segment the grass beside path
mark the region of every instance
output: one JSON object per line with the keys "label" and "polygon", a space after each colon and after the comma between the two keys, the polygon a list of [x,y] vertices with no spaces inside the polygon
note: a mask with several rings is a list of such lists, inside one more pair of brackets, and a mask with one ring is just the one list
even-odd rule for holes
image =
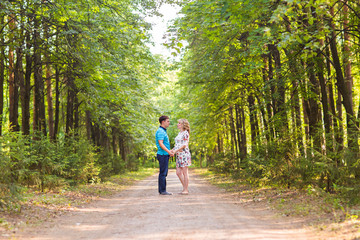
{"label": "grass beside path", "polygon": [[360,239],[360,205],[350,206],[342,199],[335,195],[327,193],[320,189],[309,187],[303,190],[295,189],[290,189],[279,187],[260,187],[252,185],[240,179],[234,179],[224,174],[216,173],[204,168],[196,168],[193,173],[200,175],[212,184],[224,189],[235,198],[243,206],[250,209],[266,209],[274,211],[278,218],[298,218],[310,229],[318,232],[319,236],[327,235],[330,239],[336,235],[335,239]]}
{"label": "grass beside path", "polygon": [[22,200],[12,210],[0,212],[0,239],[10,237],[21,228],[31,226],[37,226],[46,221],[50,221],[57,216],[62,215],[63,213],[71,211],[86,204],[103,197],[109,197],[125,189],[136,182],[152,175],[159,170],[155,168],[142,168],[135,172],[128,172],[118,175],[113,176],[104,182],[93,184],[83,184],[73,187],[60,188],[54,191],[45,192],[43,193],[31,188],[25,189]]}

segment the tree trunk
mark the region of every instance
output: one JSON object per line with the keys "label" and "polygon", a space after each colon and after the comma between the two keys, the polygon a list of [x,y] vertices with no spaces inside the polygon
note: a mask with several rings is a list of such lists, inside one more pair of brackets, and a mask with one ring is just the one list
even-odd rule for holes
{"label": "tree trunk", "polygon": [[[59,122],[60,104],[60,85],[59,87],[60,81],[60,75],[59,64],[55,63],[55,105],[55,111],[54,130],[54,139],[57,139],[57,137],[59,129]],[[59,31],[57,27],[56,32],[56,45],[55,50],[57,56],[59,54],[58,39],[58,33]]]}
{"label": "tree trunk", "polygon": [[[9,63],[9,117],[10,127],[12,131],[17,131],[19,130],[18,119],[18,87],[17,78],[15,78],[15,73],[16,69],[14,55],[14,50],[12,46],[9,46],[9,53],[8,57]],[[9,25],[10,31],[15,31],[16,26],[15,25],[14,15],[10,15],[9,18]],[[17,56],[20,62],[21,55],[20,53],[20,56]]]}
{"label": "tree trunk", "polygon": [[[282,135],[284,132],[288,130],[288,123],[285,104],[285,82],[281,73],[281,68],[282,68],[280,56],[280,53],[276,45],[270,44],[268,46],[271,54],[273,57],[275,66],[276,82],[276,87],[278,96],[277,99],[277,103],[274,109],[274,115],[279,114],[279,117],[277,118],[279,121],[276,125],[276,129],[278,133],[278,134]],[[270,61],[269,64],[270,66]]]}
{"label": "tree trunk", "polygon": [[[54,129],[54,123],[53,102],[52,91],[51,72],[49,50],[49,46],[45,46],[44,52],[45,64],[46,80],[45,78],[46,86],[47,105],[48,121],[49,137],[51,140],[55,140]],[[45,39],[49,39],[49,26],[47,18],[44,15],[42,18],[42,23],[44,31],[43,32]],[[42,4],[46,5],[46,1],[42,0]]]}
{"label": "tree trunk", "polygon": [[335,34],[333,34],[333,38],[330,42],[331,51],[333,60],[334,67],[336,71],[336,76],[337,82],[336,84],[340,92],[344,99],[343,103],[346,111],[348,111],[346,112],[352,116],[353,116],[353,107],[351,104],[352,100],[350,100],[348,93],[348,91],[342,72],[341,64],[339,58],[336,44],[335,40]]}
{"label": "tree trunk", "polygon": [[331,64],[329,60],[330,58],[330,51],[328,46],[325,50],[326,54],[326,66],[328,83],[327,84],[328,89],[329,107],[331,113],[329,116],[330,127],[332,128],[331,136],[332,140],[332,152],[336,152],[336,140],[335,135],[338,131],[338,126],[339,124],[337,118],[333,116],[337,115],[335,107],[335,103],[334,96],[332,78],[331,68]]}
{"label": "tree trunk", "polygon": [[217,154],[218,154],[222,152],[221,150],[221,146],[220,135],[217,131]]}
{"label": "tree trunk", "polygon": [[121,157],[123,161],[126,161],[126,155],[125,144],[123,136],[123,135],[120,131],[119,135],[118,140],[119,138],[119,148]]}
{"label": "tree trunk", "polygon": [[[266,91],[265,94],[265,101],[267,117],[267,121],[265,114],[263,114],[263,118],[267,143],[268,145],[270,142],[274,137],[274,131],[272,125],[272,120],[273,114],[271,100],[271,96],[272,90],[270,91]],[[268,59],[271,64],[271,58],[268,56],[272,56],[270,54],[263,56],[264,68],[262,69],[262,73],[264,85],[269,85],[268,81],[272,75],[272,71],[271,73],[269,67]]]}
{"label": "tree trunk", "polygon": [[45,108],[44,99],[44,83],[42,73],[41,48],[40,50],[41,42],[39,28],[39,20],[35,15],[34,20],[34,39],[33,37],[34,43],[34,111],[33,116],[34,114],[34,119],[33,124],[34,132],[42,132],[45,137],[47,133],[46,130]]}
{"label": "tree trunk", "polygon": [[101,142],[100,140],[101,145],[105,151],[109,151],[110,149],[110,143],[109,138],[106,131],[103,129],[100,130],[101,136],[100,134],[101,138]]}
{"label": "tree trunk", "polygon": [[118,132],[116,128],[114,127],[112,127],[112,149],[114,156],[118,155],[117,152],[118,154],[117,147],[117,136],[118,136],[117,132]]}
{"label": "tree trunk", "polygon": [[19,115],[18,110],[19,112],[19,88],[20,84],[24,83],[24,78],[23,59],[23,55],[22,50],[20,47],[16,49],[16,63],[14,75],[14,81],[15,85],[14,94],[14,113],[15,117],[14,121],[16,122],[16,126],[14,130],[16,131],[20,131],[20,127],[18,121]]}
{"label": "tree trunk", "polygon": [[69,136],[74,128],[74,107],[75,93],[73,87],[73,81],[71,77],[69,77],[68,80],[68,89],[67,100],[66,123],[66,135]]}
{"label": "tree trunk", "polygon": [[[241,133],[242,129],[241,116],[240,109],[238,104],[235,105],[236,123],[236,132],[238,141],[237,141],[239,152],[239,157],[241,160],[242,156],[242,138]],[[239,165],[239,162],[238,163]]]}
{"label": "tree trunk", "polygon": [[79,108],[80,104],[78,100],[77,94],[75,91],[74,102],[74,127],[75,135],[78,135],[79,131],[79,123],[80,119],[79,114],[80,114],[79,112]]}
{"label": "tree trunk", "polygon": [[[336,141],[337,141],[339,145],[338,149],[336,149],[336,152],[343,150],[344,146],[344,134],[343,121],[343,117],[342,100],[342,96],[340,92],[338,90],[338,95],[336,103],[337,112],[337,116],[339,124],[337,125],[339,126],[335,136],[336,136]],[[341,161],[340,158],[338,164],[341,164]],[[341,165],[337,165],[339,166]]]}
{"label": "tree trunk", "polygon": [[59,128],[59,122],[60,104],[60,89],[59,85],[60,81],[60,75],[59,70],[57,65],[55,68],[55,113],[54,130],[54,139],[56,139],[58,134]]}
{"label": "tree trunk", "polygon": [[[268,114],[271,114],[271,116],[269,116],[269,123],[271,118],[273,122],[273,117],[277,112],[277,100],[275,97],[276,90],[275,88],[275,84],[273,83],[274,73],[272,60],[271,47],[272,49],[271,45],[268,45],[268,48],[270,52],[268,55],[268,79],[270,87],[270,92],[271,94],[269,99],[268,100]],[[274,133],[275,135],[275,130]]]}
{"label": "tree trunk", "polygon": [[[292,50],[288,51],[284,49],[286,55],[289,60],[289,65],[292,73],[291,78],[291,82],[292,84],[290,89],[291,93],[291,106],[292,115],[293,131],[295,135],[296,143],[295,143],[299,150],[300,154],[305,155],[303,139],[302,127],[301,110],[300,104],[301,102],[299,92],[299,88],[301,80],[301,75],[299,65],[300,67],[300,62],[294,56],[294,51]],[[287,23],[286,27],[289,33],[291,28]]]}
{"label": "tree trunk", "polygon": [[[299,83],[297,79],[294,79],[293,82],[292,103],[294,110],[295,117],[295,121],[294,126],[295,124],[296,138],[296,144],[298,147],[300,154],[305,154],[305,152],[303,140],[302,128],[301,109],[300,105],[301,101],[299,95],[299,89],[298,91],[299,85]],[[295,70],[295,74],[296,73],[299,71]]]}
{"label": "tree trunk", "polygon": [[247,147],[246,132],[246,128],[245,113],[243,108],[241,108],[239,109],[240,121],[240,125],[241,131],[240,129],[241,141],[241,149],[240,147],[241,152],[240,157],[241,159],[245,159],[245,158],[247,154]]}
{"label": "tree trunk", "polygon": [[224,133],[224,137],[225,143],[224,147],[226,147],[225,150],[225,151],[229,151],[229,149],[227,147],[230,145],[227,143],[230,143],[229,138],[228,130],[226,129],[228,129],[227,118],[225,117],[224,121],[223,126],[225,126],[225,129],[223,133]]}
{"label": "tree trunk", "polygon": [[[31,81],[32,67],[33,59],[30,53],[30,50],[32,46],[31,39],[31,34],[27,29],[25,34],[26,42],[26,46],[27,52],[25,57],[26,61],[25,74],[25,81],[20,83],[21,100],[22,118],[22,132],[25,136],[30,134],[30,107],[31,85]],[[30,19],[29,22],[30,24]]]}
{"label": "tree trunk", "polygon": [[[269,129],[268,124],[266,117],[266,114],[264,106],[260,104],[260,110],[259,108],[261,115],[259,116],[261,116],[259,121],[261,125],[261,122],[263,122],[263,128],[265,131],[265,136],[267,140],[268,143],[270,139],[269,137],[268,130]],[[261,101],[261,99],[257,94],[256,98],[259,104]],[[258,132],[260,136],[260,131],[258,131]]]}
{"label": "tree trunk", "polygon": [[[356,125],[356,120],[354,116],[352,95],[352,91],[349,91],[349,84],[345,80],[342,71],[341,65],[338,54],[336,42],[335,25],[331,20],[330,25],[332,30],[330,43],[330,47],[332,55],[334,67],[336,72],[337,86],[342,96],[343,100],[343,104],[345,108],[346,114],[347,123],[348,139],[348,147],[354,152],[358,153],[358,135]],[[332,7],[330,10],[332,16],[334,16],[334,11]]]}
{"label": "tree trunk", "polygon": [[309,107],[307,108],[309,120],[309,132],[312,139],[313,144],[314,148],[315,149],[320,152],[321,150],[321,143],[320,132],[318,124],[320,119],[320,111],[318,103],[318,100],[316,96],[319,96],[319,84],[316,78],[314,66],[314,63],[309,61],[307,65],[308,67],[309,79],[308,88],[309,94],[310,92],[308,99],[308,105]]}
{"label": "tree trunk", "polygon": [[92,133],[92,127],[91,114],[89,110],[87,110],[85,111],[86,117],[86,126],[87,138],[90,142],[92,138],[91,139]]}
{"label": "tree trunk", "polygon": [[307,147],[309,140],[310,131],[309,126],[309,120],[308,111],[310,110],[306,110],[309,108],[307,101],[303,98],[302,99],[303,112],[304,118],[304,122],[305,138],[306,140],[304,145],[306,149],[305,150],[306,156],[309,157],[308,152],[309,148]]}
{"label": "tree trunk", "polygon": [[[231,107],[227,110],[229,110],[230,121],[229,125],[230,123],[230,139],[231,139],[230,141],[232,154],[237,154],[237,145],[235,149],[236,140],[235,133],[235,128],[233,114],[233,108]],[[235,150],[236,148],[236,152]],[[233,156],[234,158],[234,155]]]}
{"label": "tree trunk", "polygon": [[251,130],[251,146],[253,150],[256,150],[257,148],[257,129],[256,125],[257,125],[255,107],[255,100],[252,94],[250,93],[249,92],[248,100],[250,124]]}
{"label": "tree trunk", "polygon": [[[317,75],[320,83],[321,93],[321,99],[323,110],[323,118],[325,129],[325,153],[326,153],[331,144],[331,141],[329,137],[330,131],[330,117],[329,110],[328,97],[326,85],[326,81],[324,75],[324,60],[321,55],[321,51],[318,51],[317,66]],[[322,40],[321,43],[323,45]]]}
{"label": "tree trunk", "polygon": [[[4,34],[0,34],[0,136],[2,135],[3,117],[4,95],[4,89],[5,71],[5,45]],[[4,16],[2,15],[0,15],[0,25],[3,26],[4,24]]]}
{"label": "tree trunk", "polygon": [[54,116],[53,109],[53,101],[52,90],[51,75],[50,64],[49,62],[50,60],[48,55],[46,55],[46,83],[47,89],[46,93],[47,97],[47,103],[48,121],[49,135],[50,139],[55,140],[54,121],[54,119],[53,114]]}
{"label": "tree trunk", "polygon": [[348,0],[344,0],[343,10],[344,18],[343,22],[344,36],[344,58],[343,62],[344,62],[345,83],[347,88],[347,92],[349,95],[349,100],[352,102],[350,103],[353,107],[353,82],[351,70],[351,62],[350,57],[352,53],[351,54],[350,45],[350,37],[348,27],[349,27],[348,12]]}
{"label": "tree trunk", "polygon": [[[349,105],[353,106],[353,81],[351,67],[351,61],[350,57],[352,53],[350,49],[350,45],[349,22],[349,15],[348,0],[344,0],[343,11],[344,18],[343,22],[344,36],[344,60],[343,58],[344,66],[345,82],[345,86],[347,90]],[[348,139],[349,143],[349,147],[357,154],[359,153],[358,138],[358,133],[359,131],[357,126],[359,125],[354,112],[353,111],[353,115],[349,117],[347,115],[347,122],[350,122],[351,131],[349,131],[349,135]],[[359,169],[356,175],[360,176]]]}
{"label": "tree trunk", "polygon": [[98,124],[94,122],[92,126],[92,137],[93,143],[97,146],[99,146],[99,129]]}

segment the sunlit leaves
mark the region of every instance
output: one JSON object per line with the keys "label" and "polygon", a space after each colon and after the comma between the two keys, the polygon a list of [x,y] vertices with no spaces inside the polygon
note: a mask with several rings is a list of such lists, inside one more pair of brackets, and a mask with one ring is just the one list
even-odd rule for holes
{"label": "sunlit leaves", "polygon": [[[180,83],[185,86],[184,90],[187,94],[183,101],[191,100],[191,106],[195,111],[199,110],[200,121],[208,123],[214,120],[213,111],[220,112],[233,104],[237,100],[242,98],[237,93],[242,92],[245,98],[247,93],[253,91],[261,92],[265,88],[262,77],[262,73],[264,65],[264,58],[269,52],[267,45],[275,45],[281,55],[281,59],[286,57],[285,53],[293,52],[301,61],[305,62],[317,56],[324,48],[323,42],[329,34],[329,7],[336,2],[324,0],[316,1],[308,1],[292,0],[280,1],[260,0],[252,1],[242,0],[220,1],[209,1],[202,0],[188,2],[182,10],[183,17],[177,19],[172,29],[176,29],[176,33],[170,40],[170,46],[177,50],[177,41],[186,40],[189,44],[186,48],[186,54],[180,76]],[[289,87],[290,80],[287,75],[291,66],[287,66],[285,61],[284,68],[276,70],[278,75],[283,76],[281,83]],[[276,84],[277,79],[270,79]],[[274,95],[275,100],[279,96]]]}
{"label": "sunlit leaves", "polygon": [[[144,123],[151,121],[144,111],[151,114],[155,111],[153,104],[148,100],[161,73],[160,59],[155,59],[145,44],[148,40],[146,32],[149,26],[137,13],[142,11],[142,3],[127,0],[115,1],[83,1],[67,0],[63,2],[56,2],[52,5],[42,8],[42,14],[48,13],[52,16],[54,24],[60,26],[58,34],[58,42],[63,55],[77,60],[76,70],[70,66],[64,65],[64,71],[74,71],[76,76],[75,83],[79,90],[78,97],[83,110],[90,110],[94,121],[108,133],[113,126],[119,129],[135,141],[152,141],[152,137],[146,136],[145,139],[143,133],[148,126]],[[73,38],[76,42],[70,42]]]}

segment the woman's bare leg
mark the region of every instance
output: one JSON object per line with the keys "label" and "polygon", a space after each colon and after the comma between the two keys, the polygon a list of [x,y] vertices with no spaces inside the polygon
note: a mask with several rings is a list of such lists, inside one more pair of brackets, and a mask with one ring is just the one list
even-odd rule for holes
{"label": "woman's bare leg", "polygon": [[187,194],[188,192],[189,178],[188,171],[188,167],[183,167],[182,169],[183,179],[184,185],[183,183],[183,188],[184,188],[182,193],[183,193]]}
{"label": "woman's bare leg", "polygon": [[184,189],[184,176],[182,172],[182,168],[178,167],[176,167],[176,173]]}

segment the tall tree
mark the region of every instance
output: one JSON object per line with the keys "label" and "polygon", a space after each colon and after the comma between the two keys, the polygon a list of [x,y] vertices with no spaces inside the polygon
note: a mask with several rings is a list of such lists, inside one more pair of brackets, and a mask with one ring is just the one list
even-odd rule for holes
{"label": "tall tree", "polygon": [[[16,56],[19,62],[15,63],[15,54],[14,56],[15,51],[13,46],[9,46],[9,57],[8,55],[9,62],[9,116],[10,126],[13,131],[17,131],[19,130],[18,119],[18,86],[19,74],[20,74],[16,66],[20,67],[21,62],[22,60],[22,56],[20,48],[18,52],[18,54],[20,55]],[[15,33],[16,25],[15,20],[15,16],[16,15],[12,14],[9,17],[9,30],[13,35]]]}
{"label": "tall tree", "polygon": [[46,126],[45,114],[44,93],[43,67],[42,58],[41,44],[42,40],[40,34],[40,17],[35,15],[34,18],[33,46],[34,56],[34,103],[33,124],[34,132],[42,132],[43,135],[47,135]]}
{"label": "tall tree", "polygon": [[[5,36],[4,32],[4,28],[3,27],[1,32],[0,30],[0,137],[2,134],[3,119],[4,99],[4,89],[5,71],[5,57],[6,59],[5,52],[5,41],[4,36]],[[4,20],[5,16],[1,14],[0,15],[0,22],[1,26],[4,26]],[[0,5],[1,7],[1,3]]]}
{"label": "tall tree", "polygon": [[[20,81],[20,89],[22,116],[22,131],[24,135],[29,135],[30,133],[30,108],[31,86],[31,78],[33,67],[33,57],[31,53],[32,43],[31,34],[30,30],[27,29],[25,32],[25,37],[26,45],[25,43],[26,54],[25,58],[26,62],[25,71],[25,76],[24,81]],[[31,24],[33,16],[30,14],[28,17],[28,25],[31,26]]]}

